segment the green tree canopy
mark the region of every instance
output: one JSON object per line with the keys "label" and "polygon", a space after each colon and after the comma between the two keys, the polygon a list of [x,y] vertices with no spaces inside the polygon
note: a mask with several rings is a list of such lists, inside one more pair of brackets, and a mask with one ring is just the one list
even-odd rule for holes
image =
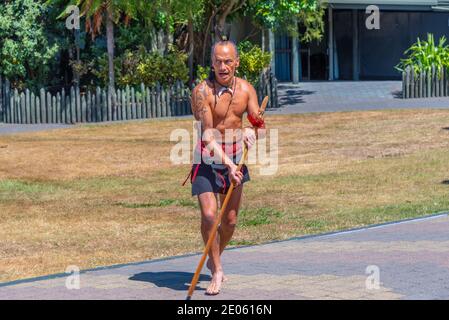
{"label": "green tree canopy", "polygon": [[46,12],[46,5],[42,3],[31,0],[13,0],[0,5],[0,73],[9,79],[17,85],[42,81],[47,75],[49,71],[50,60],[53,59],[58,51],[58,45],[50,43],[45,32],[44,20],[44,16]]}
{"label": "green tree canopy", "polygon": [[[324,12],[318,0],[247,0],[248,2],[245,8],[245,15],[252,17],[253,22],[263,28],[286,31],[292,36],[297,37],[301,36],[302,40],[310,41],[314,39],[320,39],[324,28],[323,21],[323,16]],[[304,33],[300,35],[298,29],[298,22],[305,27]]]}

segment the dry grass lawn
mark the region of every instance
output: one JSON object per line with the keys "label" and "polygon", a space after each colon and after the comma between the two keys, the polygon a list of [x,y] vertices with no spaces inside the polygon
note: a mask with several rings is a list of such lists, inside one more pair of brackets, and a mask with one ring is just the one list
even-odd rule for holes
{"label": "dry grass lawn", "polygon": [[[199,213],[196,199],[190,196],[190,186],[179,187],[189,170],[189,165],[174,166],[169,160],[170,150],[174,143],[169,141],[171,129],[179,127],[192,131],[192,120],[169,120],[165,119],[102,125],[81,125],[74,128],[53,131],[0,136],[0,282],[64,271],[68,265],[77,265],[82,269],[200,251],[202,247],[199,230]],[[402,110],[391,111],[349,112],[278,116],[267,116],[268,127],[279,129],[279,170],[276,176],[260,176],[258,166],[250,165],[252,181],[245,186],[244,200],[239,223],[232,245],[250,244],[419,216],[449,209],[448,185],[444,181],[449,180],[447,166],[449,162],[449,110]]]}

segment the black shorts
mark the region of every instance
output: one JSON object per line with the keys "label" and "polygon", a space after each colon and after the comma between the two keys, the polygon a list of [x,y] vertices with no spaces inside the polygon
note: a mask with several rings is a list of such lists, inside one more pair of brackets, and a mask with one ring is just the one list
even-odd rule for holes
{"label": "black shorts", "polygon": [[[231,185],[227,169],[223,170],[214,170],[211,165],[205,164],[203,161],[199,166],[198,170],[194,176],[196,168],[199,165],[195,164],[193,165],[191,174],[192,190],[192,196],[198,195],[207,192],[226,194],[229,189],[230,185]],[[243,174],[242,184],[250,180],[249,172],[247,166],[243,164],[241,171]]]}

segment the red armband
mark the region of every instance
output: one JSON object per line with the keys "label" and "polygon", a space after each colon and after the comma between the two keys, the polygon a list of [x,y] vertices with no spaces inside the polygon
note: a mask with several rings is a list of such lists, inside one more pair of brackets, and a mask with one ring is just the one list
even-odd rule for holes
{"label": "red armband", "polygon": [[247,118],[251,125],[256,128],[261,129],[265,128],[265,125],[264,120],[260,115],[253,113],[249,114],[248,114]]}

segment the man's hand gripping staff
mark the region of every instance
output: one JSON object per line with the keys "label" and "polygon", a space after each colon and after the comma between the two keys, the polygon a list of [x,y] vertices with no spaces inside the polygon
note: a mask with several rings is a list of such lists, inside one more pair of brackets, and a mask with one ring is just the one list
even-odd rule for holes
{"label": "man's hand gripping staff", "polygon": [[[209,238],[204,250],[203,255],[198,265],[195,273],[193,277],[189,288],[188,293],[186,300],[190,300],[192,296],[199,278],[200,273],[202,269],[216,235],[219,224],[222,219],[224,213],[235,185],[232,181],[231,185],[222,204],[220,212],[214,223],[211,234],[210,238]],[[263,115],[267,106],[269,98],[266,96],[263,101],[258,113],[255,124],[260,125],[258,126],[254,125],[249,119],[251,115],[248,115],[248,119],[256,128],[260,128],[261,121],[264,127]],[[236,171],[240,171],[246,159],[248,149],[247,149],[245,145],[243,147],[243,154]]]}

